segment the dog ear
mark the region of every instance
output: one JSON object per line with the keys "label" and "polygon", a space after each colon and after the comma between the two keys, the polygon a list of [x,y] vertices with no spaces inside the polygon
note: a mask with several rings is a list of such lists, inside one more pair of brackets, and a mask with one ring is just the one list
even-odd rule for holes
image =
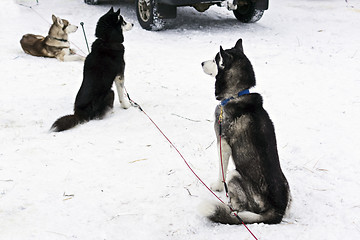
{"label": "dog ear", "polygon": [[116,13],[116,15],[120,15],[120,7]]}
{"label": "dog ear", "polygon": [[219,66],[222,68],[224,68],[226,64],[232,60],[232,56],[229,54],[224,50],[223,49],[221,45],[220,47],[220,52],[219,57],[220,55]]}
{"label": "dog ear", "polygon": [[52,19],[53,23],[55,23],[57,19],[57,18],[53,13],[52,15]]}
{"label": "dog ear", "polygon": [[64,24],[61,18],[57,17],[56,16],[56,21],[57,25],[60,25],[58,26],[63,27],[64,25]]}
{"label": "dog ear", "polygon": [[224,67],[224,63],[223,59],[222,54],[224,54],[224,50],[223,50],[222,46],[220,46],[219,59],[220,57],[218,64],[221,69],[225,68]]}
{"label": "dog ear", "polygon": [[244,52],[243,50],[242,39],[241,38],[236,42],[235,49],[241,50],[239,51]]}
{"label": "dog ear", "polygon": [[112,6],[111,9],[107,12],[108,14],[113,13],[114,13],[114,10]]}

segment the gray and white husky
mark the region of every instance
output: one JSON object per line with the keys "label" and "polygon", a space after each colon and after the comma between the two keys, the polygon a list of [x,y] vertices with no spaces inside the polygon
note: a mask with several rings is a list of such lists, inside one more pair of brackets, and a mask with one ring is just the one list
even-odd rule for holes
{"label": "gray and white husky", "polygon": [[[273,124],[262,105],[263,101],[261,95],[257,93],[250,93],[249,89],[255,85],[255,75],[251,63],[243,52],[242,39],[239,39],[233,48],[224,50],[220,46],[220,51],[213,60],[203,62],[202,66],[205,73],[215,77],[215,96],[221,103],[215,109],[215,129],[219,150],[221,145],[222,164],[220,164],[219,179],[210,187],[217,192],[224,189],[223,177],[221,168],[223,168],[225,179],[229,160],[231,156],[235,165],[235,169],[229,175],[227,184],[230,198],[230,206],[245,223],[260,223],[275,224],[281,222],[289,203],[290,195],[288,183],[280,167],[274,128]],[[202,213],[212,221],[227,224],[237,224],[241,223],[231,212],[229,207],[223,204],[204,203],[201,207]],[[218,121],[221,113],[222,121]]]}
{"label": "gray and white husky", "polygon": [[25,53],[35,56],[45,57],[56,58],[61,61],[68,61],[85,60],[84,56],[77,55],[73,49],[70,49],[70,43],[68,40],[68,34],[72,33],[77,31],[78,27],[69,23],[69,21],[52,15],[52,20],[53,22],[46,37],[39,35],[29,34],[25,34],[20,41],[21,46]]}

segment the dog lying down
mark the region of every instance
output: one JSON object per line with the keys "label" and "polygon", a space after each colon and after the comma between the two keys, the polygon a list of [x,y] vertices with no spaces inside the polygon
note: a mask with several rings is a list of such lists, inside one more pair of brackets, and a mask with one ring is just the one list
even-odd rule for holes
{"label": "dog lying down", "polygon": [[[221,103],[216,107],[215,114],[216,119],[215,125],[219,154],[221,153],[223,165],[220,162],[219,180],[210,187],[216,191],[222,191],[224,187],[221,167],[223,167],[225,178],[229,159],[231,156],[236,167],[229,175],[227,184],[230,198],[230,206],[245,223],[261,223],[273,224],[280,223],[285,213],[289,203],[289,186],[280,166],[274,128],[273,124],[262,105],[263,101],[261,95],[257,93],[250,93],[249,89],[255,86],[255,75],[251,64],[243,51],[242,41],[240,38],[233,48],[225,50],[221,47],[214,60],[203,62],[202,66],[205,73],[215,77],[215,96]],[[206,203],[199,207],[203,214],[213,221],[226,224],[240,224],[239,220],[232,214],[228,206],[221,204]],[[219,117],[223,118],[219,124]]]}
{"label": "dog lying down", "polygon": [[47,37],[44,37],[40,35],[28,34],[24,35],[20,41],[21,46],[25,53],[35,56],[45,57],[56,58],[61,61],[71,61],[82,60],[86,59],[83,56],[77,55],[73,49],[70,49],[70,44],[68,40],[68,34],[72,33],[77,31],[78,27],[70,24],[67,20],[52,15],[52,19],[53,23],[50,28]]}

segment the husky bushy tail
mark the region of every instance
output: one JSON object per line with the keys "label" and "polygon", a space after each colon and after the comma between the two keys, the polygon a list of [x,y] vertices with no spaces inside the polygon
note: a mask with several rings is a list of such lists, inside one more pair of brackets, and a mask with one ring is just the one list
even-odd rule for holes
{"label": "husky bushy tail", "polygon": [[79,116],[75,115],[66,115],[56,120],[53,124],[51,128],[51,131],[58,132],[67,130],[74,127],[79,124],[85,122],[85,120],[82,120]]}
{"label": "husky bushy tail", "polygon": [[[221,203],[208,202],[204,202],[200,205],[199,210],[202,215],[206,217],[210,220],[214,222],[225,224],[237,225],[242,223],[231,211],[229,207]],[[277,223],[282,220],[282,214],[277,214],[274,209],[270,209],[260,214],[248,211],[234,211],[241,219],[245,223],[249,224],[263,222],[268,224],[272,224]]]}
{"label": "husky bushy tail", "polygon": [[74,106],[74,114],[61,117],[55,121],[50,130],[50,131],[59,132],[67,130],[74,127],[79,124],[87,122],[93,119],[100,119],[105,116],[108,111],[113,108],[114,96],[114,91],[110,90],[108,91],[105,96],[100,95],[99,97],[92,95],[88,98],[83,98],[81,92],[77,95]]}

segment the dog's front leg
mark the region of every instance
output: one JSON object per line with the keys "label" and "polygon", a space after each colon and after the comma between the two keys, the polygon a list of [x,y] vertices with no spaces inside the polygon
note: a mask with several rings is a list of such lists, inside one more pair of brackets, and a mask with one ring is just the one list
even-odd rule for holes
{"label": "dog's front leg", "polygon": [[69,61],[85,61],[85,57],[75,54],[71,55],[64,55],[63,60],[61,60],[66,62]]}
{"label": "dog's front leg", "polygon": [[219,164],[219,176],[217,181],[211,185],[211,189],[215,191],[223,191],[224,187],[224,179],[226,180],[227,169],[228,167],[229,159],[231,155],[231,148],[227,142],[223,139],[222,138],[220,142],[220,138],[218,136],[218,140],[217,148],[218,146]]}
{"label": "dog's front leg", "polygon": [[128,99],[125,95],[124,84],[124,76],[120,75],[117,75],[115,78],[115,83],[120,103],[122,108],[126,109],[130,107],[131,105]]}
{"label": "dog's front leg", "polygon": [[65,49],[63,49],[60,54],[57,55],[56,58],[61,61],[67,62],[68,61],[84,61],[85,59],[85,57],[75,54],[71,54],[69,49],[67,48]]}

